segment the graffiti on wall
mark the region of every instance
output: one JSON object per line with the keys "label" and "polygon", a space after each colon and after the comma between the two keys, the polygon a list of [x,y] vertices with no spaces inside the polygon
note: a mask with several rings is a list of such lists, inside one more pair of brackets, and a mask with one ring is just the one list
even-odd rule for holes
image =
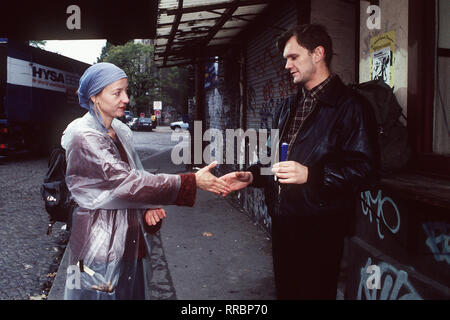
{"label": "graffiti on wall", "polygon": [[261,189],[255,188],[246,188],[246,189],[239,191],[237,195],[237,198],[241,203],[245,210],[253,215],[254,218],[257,223],[262,226],[268,231],[272,230],[271,229],[271,218],[268,213],[266,204],[265,203],[265,198],[264,193]]}
{"label": "graffiti on wall", "polygon": [[275,51],[273,45],[268,45],[263,48],[262,54],[256,59],[254,64],[252,67],[253,72],[259,77],[261,77],[268,72],[270,67],[274,68],[279,77],[281,70],[280,71],[279,61],[280,53]]}
{"label": "graffiti on wall", "polygon": [[291,95],[295,92],[296,87],[292,80],[290,75],[284,68],[283,62],[280,63],[281,53],[276,51],[273,45],[268,45],[263,49],[263,53],[255,61],[251,69],[258,78],[262,78],[270,72],[275,71],[276,77],[277,79],[274,78],[266,80],[262,88],[260,88],[265,101],[272,99],[276,93],[280,97],[285,98]]}
{"label": "graffiti on wall", "polygon": [[266,101],[270,100],[277,96],[284,99],[294,94],[296,89],[296,85],[293,82],[289,73],[283,72],[282,76],[281,76],[276,84],[274,82],[275,79],[270,79],[266,80],[262,88],[262,92],[263,100]]}
{"label": "graffiti on wall", "polygon": [[263,87],[262,94],[263,92],[263,97],[264,101],[267,101],[274,98],[274,85],[272,79],[270,79],[266,81]]}
{"label": "graffiti on wall", "polygon": [[209,117],[213,119],[219,119],[228,113],[230,108],[226,105],[224,105],[222,96],[217,88],[212,89],[214,90],[210,90],[207,95],[207,105],[209,108],[208,113],[209,111]]}
{"label": "graffiti on wall", "polygon": [[265,101],[259,106],[257,105],[256,96],[256,89],[249,85],[248,90],[248,111],[254,115],[254,118],[259,119],[259,126],[258,128],[262,129],[266,129],[271,130],[271,120],[273,115],[273,111],[283,103],[283,98],[275,98],[277,99],[272,98],[267,101]]}
{"label": "graffiti on wall", "polygon": [[273,110],[273,104],[274,106],[273,99],[270,101],[273,103],[263,103],[263,107],[259,110],[260,122],[260,128],[270,130],[271,128],[271,122]]}
{"label": "graffiti on wall", "polygon": [[[296,86],[293,82],[289,73],[284,69],[284,65],[280,62],[281,54],[275,50],[272,45],[268,45],[263,49],[263,53],[256,59],[251,68],[258,79],[265,79],[260,86],[253,87],[249,82],[247,90],[248,103],[247,106],[249,112],[254,114],[255,118],[260,119],[259,128],[266,129],[270,129],[270,120],[275,109],[281,105],[285,99],[296,93]],[[267,75],[272,73],[273,77],[266,79]],[[258,97],[263,98],[258,100]],[[259,100],[263,102],[258,103]]]}
{"label": "graffiti on wall", "polygon": [[384,262],[377,264],[379,272],[380,284],[379,289],[375,288],[369,289],[367,285],[367,281],[371,275],[367,272],[367,268],[372,265],[372,260],[369,256],[365,266],[360,269],[360,282],[358,288],[357,297],[358,301],[363,299],[370,300],[422,300],[422,298],[408,280],[408,274],[405,270],[400,270],[388,263]]}
{"label": "graffiti on wall", "polygon": [[371,224],[374,218],[377,224],[378,235],[380,239],[384,239],[384,235],[382,232],[380,224],[382,223],[392,234],[396,234],[400,228],[400,213],[397,206],[393,200],[389,197],[383,196],[381,190],[378,190],[376,197],[373,197],[371,191],[366,191],[361,193],[361,203],[362,211],[365,216],[369,215],[369,220]]}
{"label": "graffiti on wall", "polygon": [[422,223],[422,227],[426,235],[427,235],[426,244],[431,251],[433,255],[435,260],[439,262],[445,262],[450,265],[450,245],[449,247],[450,237],[449,233],[450,229],[450,224],[446,222],[428,222],[423,224]]}

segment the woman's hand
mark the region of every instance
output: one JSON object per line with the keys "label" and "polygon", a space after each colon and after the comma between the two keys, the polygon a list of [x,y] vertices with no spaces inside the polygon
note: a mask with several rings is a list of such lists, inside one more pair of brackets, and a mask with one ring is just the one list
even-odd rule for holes
{"label": "woman's hand", "polygon": [[148,209],[145,213],[144,218],[146,222],[149,226],[155,225],[161,220],[166,217],[166,214],[164,209],[160,208],[151,208],[153,209]]}
{"label": "woman's hand", "polygon": [[219,195],[222,194],[229,194],[232,190],[228,187],[228,183],[226,181],[220,180],[212,174],[209,171],[217,165],[217,161],[215,161],[210,164],[196,172],[195,174],[197,187],[203,190],[209,191],[215,193]]}

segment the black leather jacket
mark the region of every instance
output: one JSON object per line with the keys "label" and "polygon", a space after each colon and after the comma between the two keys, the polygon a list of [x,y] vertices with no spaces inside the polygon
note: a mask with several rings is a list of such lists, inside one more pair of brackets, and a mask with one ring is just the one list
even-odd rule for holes
{"label": "black leather jacket", "polygon": [[[252,165],[247,170],[252,172],[254,179],[252,186],[257,187],[264,187],[268,209],[270,215],[293,215],[302,216],[343,213],[352,213],[355,201],[355,194],[367,188],[377,178],[376,174],[379,164],[379,154],[377,144],[375,117],[371,109],[348,87],[343,84],[339,77],[335,76],[328,85],[320,96],[315,108],[305,121],[295,139],[295,143],[291,146],[287,160],[295,161],[308,167],[308,181],[304,184],[286,184],[282,185],[274,181],[273,175],[260,175],[261,164]],[[279,130],[279,136],[282,137],[291,112],[293,112],[297,97],[287,98],[282,106],[275,111],[272,123],[272,127]]]}

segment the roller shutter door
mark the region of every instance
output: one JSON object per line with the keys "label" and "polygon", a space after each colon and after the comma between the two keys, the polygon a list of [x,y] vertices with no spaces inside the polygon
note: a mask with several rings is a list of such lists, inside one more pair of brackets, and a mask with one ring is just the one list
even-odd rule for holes
{"label": "roller shutter door", "polygon": [[246,49],[247,55],[246,59],[247,85],[247,128],[264,129],[271,129],[271,118],[275,107],[281,104],[284,99],[295,93],[290,74],[284,69],[285,61],[276,47],[275,43],[277,38],[283,31],[275,27],[280,27],[286,29],[297,21],[297,14],[295,2],[291,2],[284,6],[277,12],[273,14],[267,25],[261,28],[261,32],[257,34],[250,40]]}

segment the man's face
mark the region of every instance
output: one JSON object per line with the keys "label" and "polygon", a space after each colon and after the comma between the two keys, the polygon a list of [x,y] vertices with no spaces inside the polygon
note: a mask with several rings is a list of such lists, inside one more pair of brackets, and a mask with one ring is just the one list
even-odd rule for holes
{"label": "man's face", "polygon": [[296,84],[300,83],[305,84],[312,80],[316,72],[316,67],[313,60],[313,54],[309,52],[309,50],[301,46],[297,41],[296,36],[292,36],[286,43],[283,53],[283,57],[287,60],[286,63],[285,68],[289,71],[293,78],[293,82]]}

